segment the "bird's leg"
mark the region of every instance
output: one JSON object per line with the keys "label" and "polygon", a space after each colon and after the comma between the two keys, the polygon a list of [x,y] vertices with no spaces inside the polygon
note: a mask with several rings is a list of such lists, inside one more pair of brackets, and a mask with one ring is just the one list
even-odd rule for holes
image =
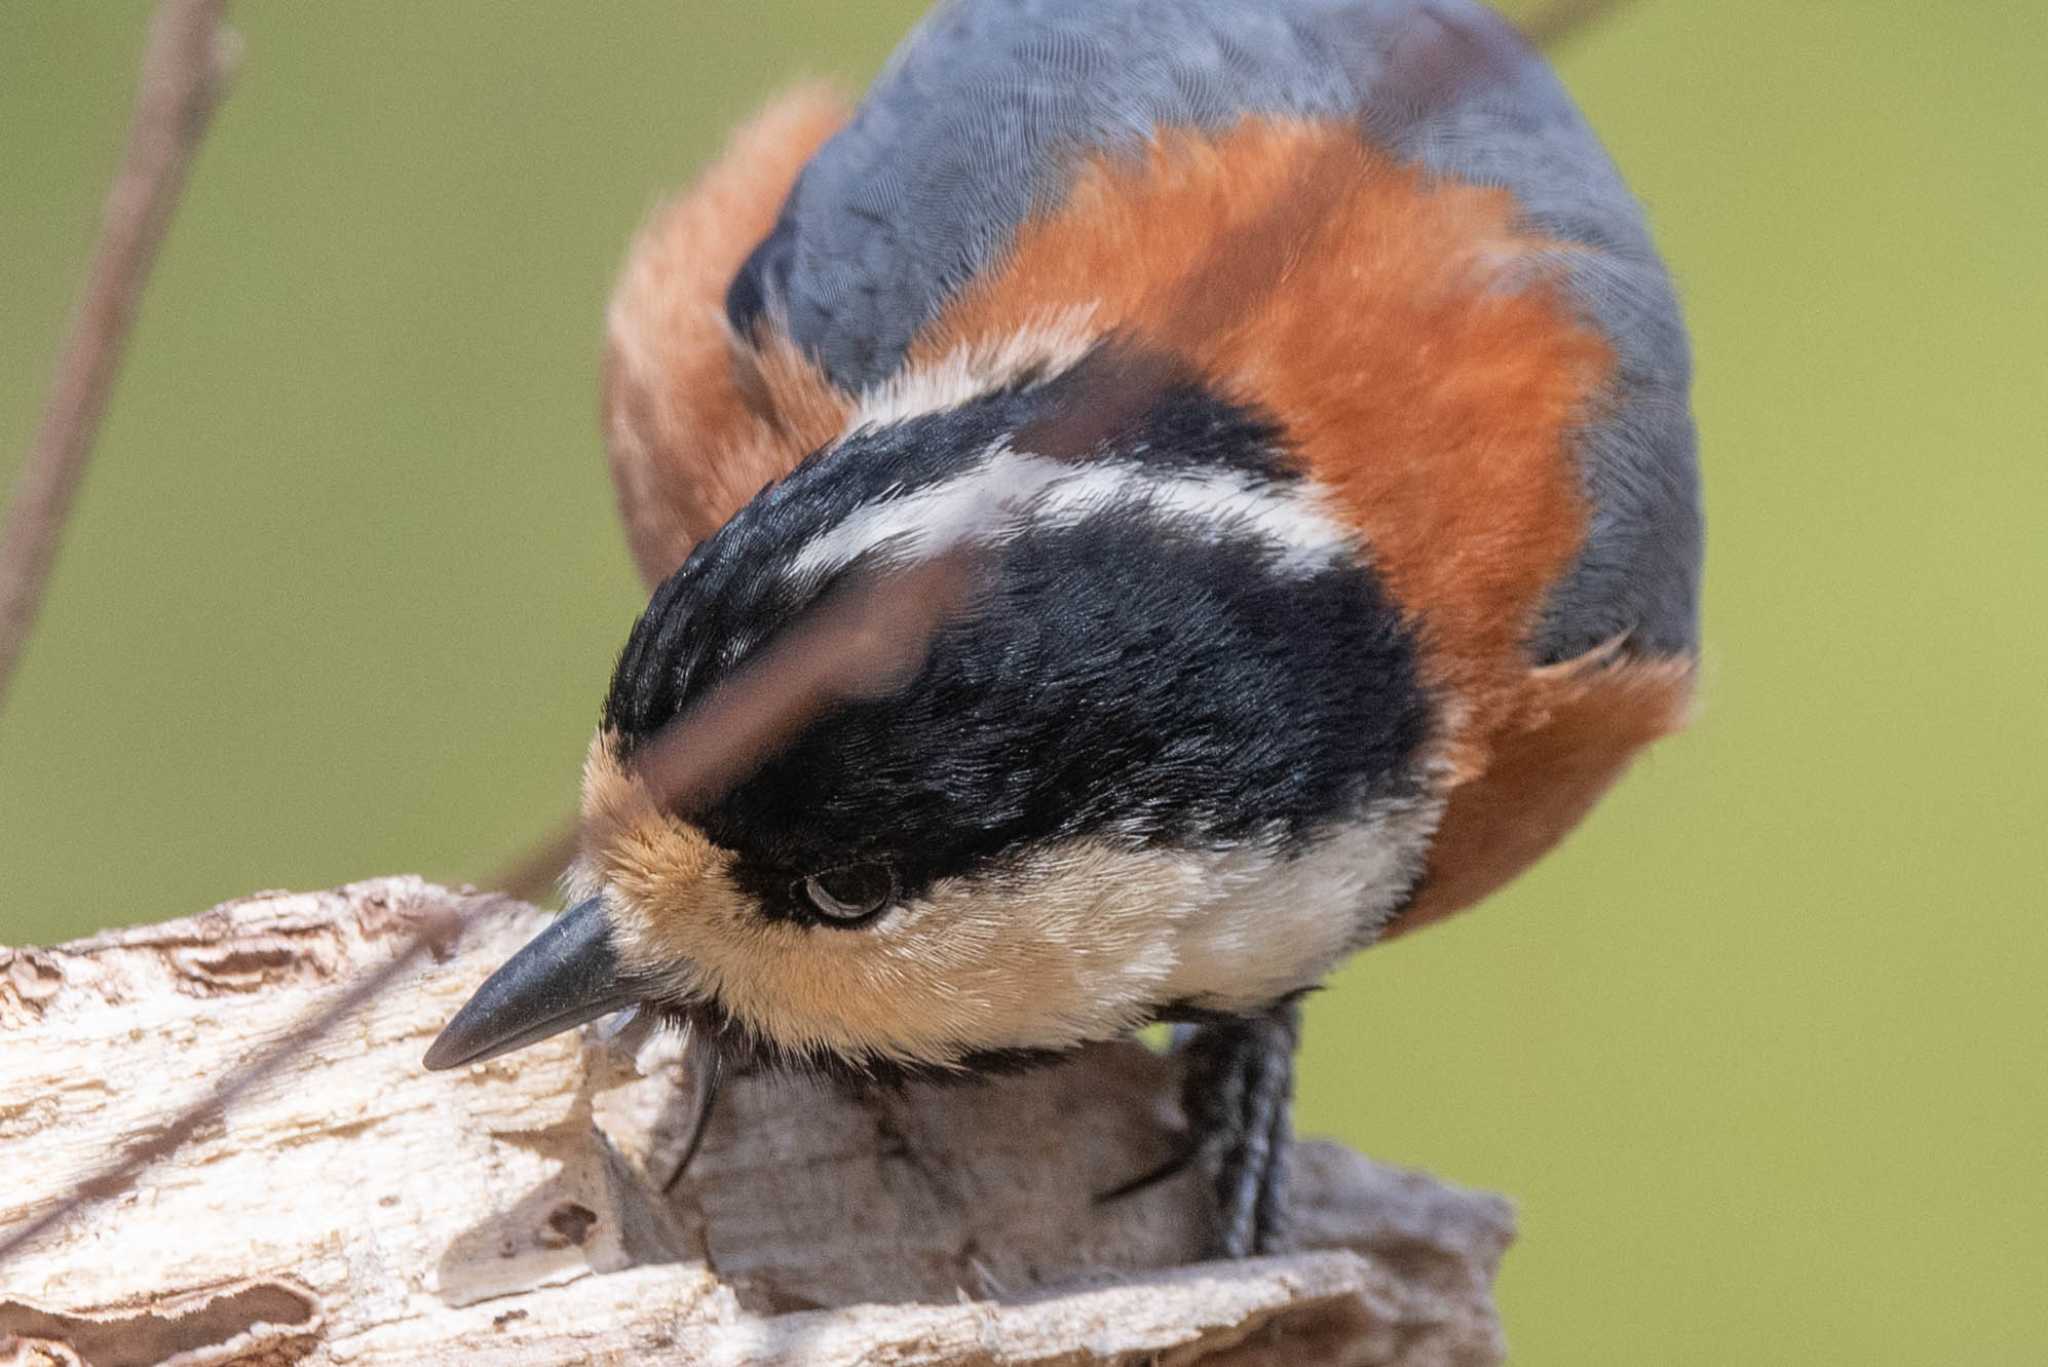
{"label": "bird's leg", "polygon": [[1213,1182],[1218,1214],[1217,1241],[1220,1255],[1235,1258],[1282,1251],[1289,1234],[1286,1186],[1294,1055],[1299,1036],[1299,1005],[1289,999],[1255,1016],[1210,1022],[1194,1032],[1184,1051],[1183,1106],[1195,1146]]}

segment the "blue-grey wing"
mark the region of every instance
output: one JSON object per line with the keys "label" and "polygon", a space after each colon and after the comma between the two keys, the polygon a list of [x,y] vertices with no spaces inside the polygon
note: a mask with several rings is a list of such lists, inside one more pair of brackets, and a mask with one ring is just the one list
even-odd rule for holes
{"label": "blue-grey wing", "polygon": [[841,388],[859,392],[885,379],[900,365],[913,337],[961,286],[993,262],[1029,213],[1058,201],[1081,157],[1106,149],[1137,148],[1159,127],[1221,127],[1252,115],[1359,119],[1394,152],[1460,181],[1508,188],[1536,232],[1597,250],[1573,254],[1568,278],[1582,308],[1615,348],[1618,366],[1611,398],[1579,449],[1594,513],[1592,534],[1570,578],[1552,595],[1536,648],[1544,660],[1564,659],[1619,635],[1650,651],[1690,650],[1695,643],[1700,530],[1688,346],[1676,301],[1637,202],[1547,64],[1479,0],[943,0],[902,44],[852,119],[803,170],[772,231],[736,276],[727,312],[742,335],[770,310]]}

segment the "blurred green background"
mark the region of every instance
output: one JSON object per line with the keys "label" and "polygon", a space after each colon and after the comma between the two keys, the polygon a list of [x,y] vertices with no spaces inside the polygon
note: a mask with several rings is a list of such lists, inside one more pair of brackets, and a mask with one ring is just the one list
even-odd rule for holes
{"label": "blurred green background", "polygon": [[[2048,1359],[2048,928],[2042,848],[2048,808],[2048,268],[2048,97],[2040,0],[1641,0],[1560,53],[1561,68],[1651,208],[1695,326],[1711,525],[1705,713],[1695,731],[1655,752],[1571,844],[1483,911],[1356,961],[1312,1007],[1300,1120],[1386,1157],[1515,1195],[1524,1223],[1501,1293],[1520,1363],[2039,1363]],[[167,246],[42,620],[0,735],[0,942],[37,942],[188,912],[243,891],[414,869],[451,879],[491,870],[567,809],[608,666],[641,600],[616,527],[593,414],[601,307],[629,231],[764,93],[803,73],[864,83],[920,6],[669,0],[591,7],[384,3],[238,8],[248,54]],[[124,127],[146,7],[134,1],[0,3],[0,475],[26,447]]]}

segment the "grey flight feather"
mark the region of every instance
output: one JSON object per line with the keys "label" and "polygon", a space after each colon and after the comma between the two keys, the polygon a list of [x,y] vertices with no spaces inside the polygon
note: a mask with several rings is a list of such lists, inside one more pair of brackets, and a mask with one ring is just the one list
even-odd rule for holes
{"label": "grey flight feather", "polygon": [[[859,392],[890,376],[916,333],[962,284],[993,263],[1027,214],[1058,201],[1081,153],[1139,146],[1160,126],[1222,127],[1247,115],[1359,118],[1395,152],[1448,177],[1510,190],[1532,229],[1587,248],[1563,264],[1576,302],[1616,349],[1615,384],[1578,444],[1594,525],[1578,564],[1551,597],[1532,651],[1545,662],[1571,657],[1619,634],[1651,654],[1694,648],[1701,536],[1688,346],[1676,300],[1635,199],[1547,64],[1478,0],[945,0],[904,41],[851,121],[803,171],[774,230],[734,280],[727,307],[741,331],[771,310],[842,388]],[[1480,58],[1445,89],[1428,91],[1427,53],[1447,35]]]}

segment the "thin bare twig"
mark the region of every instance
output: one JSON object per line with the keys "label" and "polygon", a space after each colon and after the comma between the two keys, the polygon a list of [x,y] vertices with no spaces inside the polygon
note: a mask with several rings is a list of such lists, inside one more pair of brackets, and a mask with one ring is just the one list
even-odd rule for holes
{"label": "thin bare twig", "polygon": [[533,902],[552,894],[558,880],[578,852],[581,831],[579,823],[572,819],[564,822],[489,876],[477,881],[476,886],[500,892],[523,901]]}
{"label": "thin bare twig", "polygon": [[1601,17],[1619,8],[1626,0],[1554,0],[1517,25],[1531,44],[1548,50],[1574,36]]}
{"label": "thin bare twig", "polygon": [[15,487],[0,542],[0,707],[35,622],[67,517],[106,409],[140,296],[211,114],[226,89],[235,44],[220,24],[226,0],[162,0],[153,17],[142,64],[138,94],[123,161],[111,188],[81,299],[59,356],[51,395]]}
{"label": "thin bare twig", "polygon": [[[973,553],[955,550],[904,570],[863,576],[824,598],[723,683],[646,745],[633,766],[652,797],[663,805],[713,800],[807,718],[838,700],[870,696],[895,686],[920,665],[935,628],[964,601],[973,573]],[[308,1016],[203,1096],[81,1181],[32,1221],[0,1238],[0,1264],[77,1212],[128,1189],[143,1171],[177,1151],[206,1124],[396,980],[430,950],[450,944],[482,914],[511,904],[508,899],[489,897],[461,915],[440,915],[417,930],[392,959],[351,985],[329,1005]]]}
{"label": "thin bare twig", "polygon": [[[960,601],[972,576],[972,552],[962,548],[917,565],[857,579],[815,605],[794,629],[772,642],[694,710],[695,725],[674,725],[640,752],[635,767],[651,792],[664,804],[688,804],[717,795],[798,724],[838,696],[887,691],[916,668],[932,630]],[[546,895],[580,849],[583,831],[573,820],[547,834],[478,886],[529,901]]]}

